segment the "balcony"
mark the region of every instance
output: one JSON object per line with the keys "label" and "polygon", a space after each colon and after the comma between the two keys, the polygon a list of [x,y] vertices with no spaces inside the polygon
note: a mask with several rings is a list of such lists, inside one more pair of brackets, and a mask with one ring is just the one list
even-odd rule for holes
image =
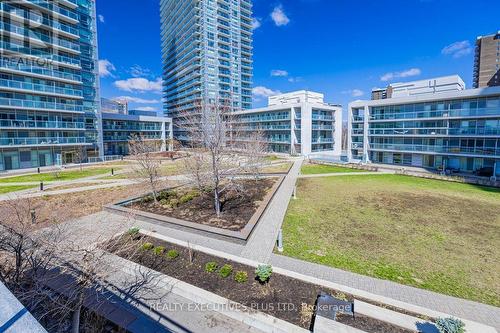
{"label": "balcony", "polygon": [[27,138],[0,138],[0,146],[24,146],[43,145],[47,146],[58,145],[89,145],[93,142],[88,142],[85,137],[29,137]]}
{"label": "balcony", "polygon": [[5,98],[0,98],[0,107],[8,107],[26,109],[33,109],[37,110],[40,109],[52,111],[50,110],[56,110],[72,112],[83,112],[83,107],[79,105],[67,104],[58,103],[52,102],[48,102],[25,100]]}
{"label": "balcony", "polygon": [[401,151],[414,152],[422,152],[441,153],[450,154],[469,155],[492,156],[500,155],[500,149],[490,148],[461,147],[423,145],[403,144],[380,144],[372,143],[370,145],[370,149],[375,150]]}
{"label": "balcony", "polygon": [[333,143],[334,141],[334,139],[332,138],[312,138],[312,144],[316,144],[329,143]]}
{"label": "balcony", "polygon": [[38,8],[44,9],[44,11],[52,13],[53,12],[59,14],[61,19],[65,19],[71,23],[76,24],[78,23],[78,18],[79,18],[77,13],[70,10],[68,10],[55,4],[51,1],[43,0],[24,0],[26,3],[26,1],[34,5]]}
{"label": "balcony", "polygon": [[407,113],[400,112],[396,113],[388,113],[377,115],[372,115],[370,118],[371,121],[396,120],[420,119],[425,118],[454,118],[473,117],[496,116],[500,116],[500,108],[496,107],[489,108],[465,109],[444,110],[434,111],[409,112]]}
{"label": "balcony", "polygon": [[34,57],[42,59],[50,60],[66,65],[71,65],[72,67],[81,68],[80,60],[78,58],[74,58],[51,53],[37,49],[28,48],[13,42],[0,42],[0,49],[12,52],[16,55],[25,55]]}
{"label": "balcony", "polygon": [[313,125],[312,128],[312,130],[318,130],[318,131],[320,130],[329,131],[334,129],[334,127],[330,125]]}
{"label": "balcony", "polygon": [[314,115],[313,113],[312,118],[312,120],[330,120],[330,121],[334,119],[332,116],[320,115]]}
{"label": "balcony", "polygon": [[15,62],[4,61],[0,63],[0,68],[23,73],[20,75],[28,75],[25,73],[30,73],[34,76],[41,76],[50,79],[61,79],[65,81],[70,81],[75,84],[82,84],[81,76],[61,71],[30,65],[26,65]]}
{"label": "balcony", "polygon": [[76,90],[68,88],[64,88],[53,86],[38,84],[29,83],[17,81],[0,79],[0,87],[8,88],[10,89],[28,91],[38,93],[42,93],[67,96],[71,98],[72,97],[82,98],[84,93],[80,90]]}
{"label": "balcony", "polygon": [[0,128],[5,129],[5,128],[26,129],[64,129],[85,130],[85,124],[82,122],[74,122],[52,121],[46,121],[24,120],[0,120]]}

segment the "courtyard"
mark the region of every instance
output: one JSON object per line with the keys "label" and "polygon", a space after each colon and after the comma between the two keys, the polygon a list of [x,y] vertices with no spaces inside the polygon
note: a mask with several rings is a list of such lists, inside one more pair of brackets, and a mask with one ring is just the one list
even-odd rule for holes
{"label": "courtyard", "polygon": [[500,211],[500,190],[492,188],[404,176],[379,174],[298,179],[297,200],[291,200],[283,225],[284,254],[291,257],[432,291],[497,306],[500,305]]}

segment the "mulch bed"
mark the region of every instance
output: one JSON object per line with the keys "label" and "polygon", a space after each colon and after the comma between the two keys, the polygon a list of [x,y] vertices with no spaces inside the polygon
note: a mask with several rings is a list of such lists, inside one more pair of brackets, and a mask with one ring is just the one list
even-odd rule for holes
{"label": "mulch bed", "polygon": [[[178,219],[191,222],[233,231],[241,231],[247,224],[259,207],[278,179],[267,179],[257,180],[241,180],[240,184],[244,190],[240,193],[231,192],[225,195],[221,217],[216,217],[214,206],[213,195],[200,195],[185,203],[180,203],[175,207],[160,204],[153,201],[147,201],[141,200],[133,202],[125,207],[146,212]],[[178,189],[177,192],[184,193],[189,193],[189,189]]]}
{"label": "mulch bed", "polygon": [[[107,248],[108,251],[149,268],[249,307],[294,324],[306,329],[310,329],[315,301],[321,292],[325,292],[338,298],[353,301],[354,296],[277,274],[273,274],[268,284],[262,284],[255,279],[255,268],[200,252],[195,252],[191,263],[189,259],[189,249],[157,239],[140,235],[141,236],[123,236],[121,240],[124,244],[132,239],[137,243],[137,248],[147,242],[151,243],[155,246],[164,246],[166,252],[170,250],[177,250],[180,256],[175,259],[169,259],[166,254],[156,256],[151,250],[123,252],[124,247],[130,249],[130,247],[113,242],[113,248]],[[367,332],[378,333],[406,333],[413,332],[366,316],[356,315],[355,319],[345,315],[339,315],[336,319],[340,322]],[[221,267],[225,264],[230,264],[234,270],[229,278],[222,278],[217,272],[209,273],[205,271],[205,264],[214,261]],[[242,270],[248,274],[248,281],[244,283],[239,283],[234,280],[235,273]]]}

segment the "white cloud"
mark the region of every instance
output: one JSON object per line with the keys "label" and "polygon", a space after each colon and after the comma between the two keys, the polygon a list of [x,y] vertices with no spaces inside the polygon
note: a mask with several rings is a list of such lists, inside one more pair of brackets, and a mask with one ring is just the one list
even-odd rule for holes
{"label": "white cloud", "polygon": [[270,16],[276,25],[277,26],[286,26],[290,21],[290,20],[284,11],[282,5],[278,5],[280,6],[275,7],[273,11]]}
{"label": "white cloud", "polygon": [[469,41],[467,40],[463,40],[465,41],[461,41],[453,43],[449,45],[442,49],[441,53],[444,55],[452,55],[453,58],[459,58],[461,57],[472,53],[473,49]]}
{"label": "white cloud", "polygon": [[273,90],[269,88],[262,86],[256,86],[258,87],[254,87],[252,90],[253,95],[258,98],[263,97],[268,97],[280,94],[281,92],[277,90]]}
{"label": "white cloud", "polygon": [[285,70],[272,70],[271,72],[271,76],[276,77],[286,77],[290,74]]}
{"label": "white cloud", "polygon": [[353,97],[359,97],[364,95],[364,92],[362,90],[358,89],[354,89],[350,90],[342,91],[342,94],[347,94],[352,96]]}
{"label": "white cloud", "polygon": [[134,91],[143,92],[149,91],[160,92],[162,91],[162,78],[157,78],[154,82],[144,78],[130,78],[126,80],[119,80],[114,83],[115,86],[121,90],[125,91],[134,92]]}
{"label": "white cloud", "polygon": [[252,21],[252,29],[255,30],[261,27],[262,23],[261,25],[261,20],[258,18],[253,18]]}
{"label": "white cloud", "polygon": [[145,77],[151,76],[151,70],[144,68],[139,65],[135,65],[130,68],[130,74],[134,77],[136,78]]}
{"label": "white cloud", "polygon": [[394,79],[410,77],[415,76],[417,76],[421,74],[421,70],[418,68],[412,68],[407,70],[399,72],[391,72],[387,73],[380,77],[380,80],[386,82]]}
{"label": "white cloud", "polygon": [[98,68],[100,77],[104,78],[105,77],[113,77],[113,76],[112,72],[116,70],[115,66],[108,60],[106,59],[102,60],[99,60],[98,63]]}
{"label": "white cloud", "polygon": [[160,100],[152,99],[146,99],[130,96],[121,96],[113,98],[113,100],[120,101],[126,101],[131,103],[144,104],[156,104],[161,102]]}
{"label": "white cloud", "polygon": [[98,18],[101,23],[105,23],[105,19],[103,15],[99,14],[98,17]]}
{"label": "white cloud", "polygon": [[158,112],[157,108],[151,107],[137,107],[139,108],[134,108],[135,110],[142,111],[151,111]]}
{"label": "white cloud", "polygon": [[288,82],[293,83],[301,82],[303,81],[302,77],[290,77],[289,79],[288,77]]}

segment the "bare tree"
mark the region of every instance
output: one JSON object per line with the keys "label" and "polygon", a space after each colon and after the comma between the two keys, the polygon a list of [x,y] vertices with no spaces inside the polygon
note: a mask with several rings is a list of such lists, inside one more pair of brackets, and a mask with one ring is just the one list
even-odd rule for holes
{"label": "bare tree", "polygon": [[136,161],[133,168],[136,175],[147,182],[150,188],[154,201],[157,203],[159,179],[159,172],[161,161],[155,158],[154,153],[157,152],[158,141],[152,140],[146,140],[142,135],[134,135],[129,142],[129,152]]}
{"label": "bare tree", "polygon": [[83,164],[85,161],[87,157],[87,151],[85,147],[83,146],[78,146],[76,150],[75,151],[75,163],[79,164],[80,170],[81,172],[83,169]]}
{"label": "bare tree", "polygon": [[[83,323],[81,321],[84,305],[91,305],[90,311],[94,311],[108,303],[111,297],[134,298],[138,295],[144,300],[143,294],[153,294],[159,281],[159,273],[137,268],[130,274],[120,274],[122,268],[105,249],[115,249],[122,258],[133,258],[139,250],[139,241],[125,234],[121,237],[112,237],[120,231],[126,230],[128,223],[108,227],[106,235],[96,234],[97,236],[87,235],[89,239],[82,239],[82,231],[77,231],[78,227],[73,225],[67,227],[56,224],[41,230],[36,230],[32,224],[31,205],[29,201],[13,202],[9,218],[0,217],[0,279],[28,309],[40,321],[51,331],[57,331],[60,326],[70,326],[73,333],[78,333]],[[96,323],[86,321],[85,326],[90,327]],[[149,299],[157,300],[164,295],[159,295]]]}
{"label": "bare tree", "polygon": [[[255,179],[258,179],[261,173],[262,168],[266,162],[266,156],[269,148],[264,136],[264,132],[259,128],[255,128],[254,130],[250,131],[248,135],[244,136],[242,131],[237,131],[244,140],[241,145],[242,151],[246,158],[245,164],[242,165],[247,171],[247,172],[255,177]],[[238,147],[238,144],[235,145]]]}
{"label": "bare tree", "polygon": [[242,191],[241,182],[236,181],[235,177],[249,172],[245,165],[257,166],[258,164],[248,163],[248,154],[240,154],[250,148],[251,144],[261,144],[249,136],[242,134],[237,119],[231,111],[230,104],[222,99],[214,103],[202,105],[195,111],[181,113],[178,125],[186,134],[188,143],[191,147],[190,156],[184,160],[185,172],[193,185],[203,192],[212,194],[216,215],[220,217],[224,202],[223,198],[229,192],[237,192]]}

